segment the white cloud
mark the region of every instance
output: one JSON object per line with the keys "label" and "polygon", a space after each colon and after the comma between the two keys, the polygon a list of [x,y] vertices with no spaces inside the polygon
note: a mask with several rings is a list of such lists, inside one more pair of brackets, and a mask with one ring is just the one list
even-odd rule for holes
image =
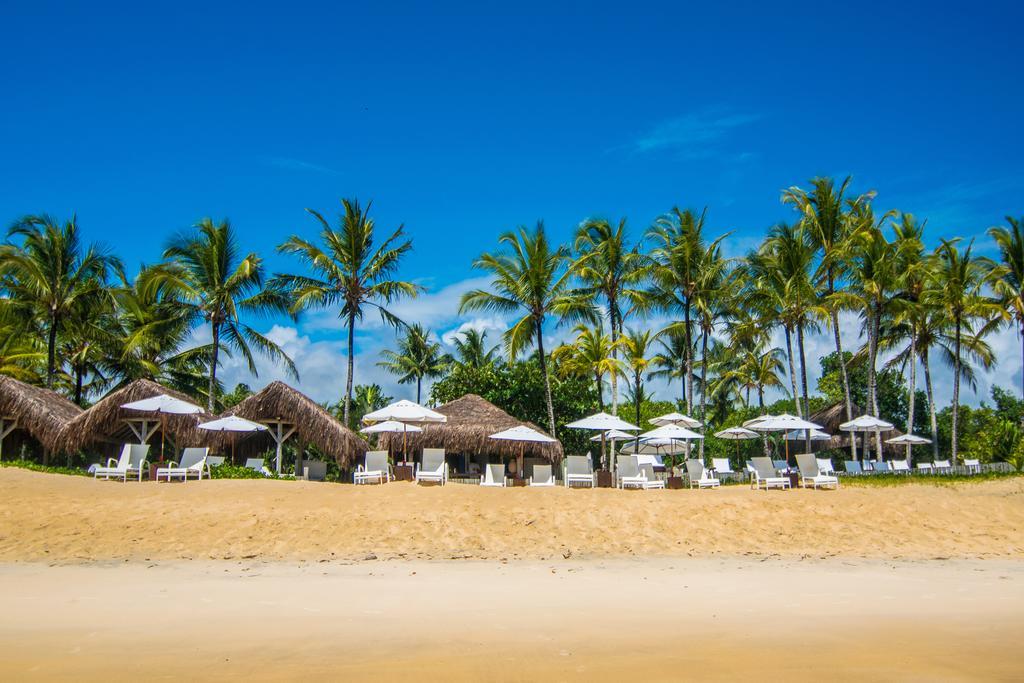
{"label": "white cloud", "polygon": [[761,117],[754,114],[740,113],[724,109],[718,108],[694,112],[660,122],[647,132],[636,139],[632,145],[636,152],[647,152],[664,149],[682,149],[694,157],[710,156],[711,150],[709,146],[719,141],[735,128],[755,122]]}

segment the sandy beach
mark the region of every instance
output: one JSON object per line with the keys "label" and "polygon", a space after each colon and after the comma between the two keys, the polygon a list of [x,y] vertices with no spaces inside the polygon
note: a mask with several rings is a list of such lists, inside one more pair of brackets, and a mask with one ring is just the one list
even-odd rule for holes
{"label": "sandy beach", "polygon": [[1018,640],[1024,616],[1024,479],[938,487],[926,485],[769,493],[731,486],[718,491],[652,491],[488,490],[470,486],[424,487],[402,484],[364,488],[299,482],[221,481],[170,485],[112,483],[0,469],[0,680],[487,680],[730,680],[754,674],[765,680],[1020,680],[1024,666]]}

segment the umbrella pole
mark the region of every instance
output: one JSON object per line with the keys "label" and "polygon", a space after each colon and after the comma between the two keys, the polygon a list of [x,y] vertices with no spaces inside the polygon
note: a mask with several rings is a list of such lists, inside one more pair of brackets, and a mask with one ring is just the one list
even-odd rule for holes
{"label": "umbrella pole", "polygon": [[403,464],[406,465],[408,464],[407,453],[407,425],[403,424]]}

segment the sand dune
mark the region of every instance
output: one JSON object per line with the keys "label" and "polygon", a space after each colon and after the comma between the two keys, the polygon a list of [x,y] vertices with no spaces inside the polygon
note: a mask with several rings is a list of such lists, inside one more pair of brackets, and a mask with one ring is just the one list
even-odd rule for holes
{"label": "sand dune", "polygon": [[172,484],[104,482],[3,468],[0,472],[0,561],[81,562],[85,561],[250,559],[279,560],[445,559],[544,560],[654,556],[710,556],[849,557],[903,559],[1024,557],[1024,478],[946,486],[910,485],[887,488],[844,488],[837,491],[756,492],[741,486],[712,491],[643,491],[539,489],[485,489],[473,486],[420,487],[405,483],[363,487],[284,481],[221,480]]}

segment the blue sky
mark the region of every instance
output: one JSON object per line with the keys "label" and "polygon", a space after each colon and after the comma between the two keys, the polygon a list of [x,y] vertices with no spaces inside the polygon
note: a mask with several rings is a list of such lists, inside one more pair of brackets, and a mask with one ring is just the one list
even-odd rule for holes
{"label": "blue sky", "polygon": [[[0,110],[0,220],[8,222],[27,212],[77,213],[87,237],[113,246],[131,266],[156,261],[166,237],[205,216],[229,217],[272,272],[292,266],[272,250],[288,233],[314,234],[305,206],[334,214],[341,196],[373,200],[375,220],[385,229],[404,222],[416,246],[402,273],[430,287],[431,295],[402,311],[445,335],[472,321],[456,315],[454,301],[475,279],[471,259],[493,246],[500,231],[543,218],[554,237],[565,239],[584,216],[628,217],[636,235],[672,205],[708,207],[712,232],[734,230],[728,249],[737,255],[755,244],[768,225],[793,216],[779,201],[780,190],[818,175],[854,175],[856,189],[878,189],[878,203],[929,218],[929,237],[980,234],[1007,214],[1024,214],[1019,33],[1023,11],[1009,3],[971,3],[938,11],[931,4],[732,4],[725,8],[664,3],[410,4],[306,5],[235,7],[19,3],[5,8],[0,34],[4,104]],[[337,395],[338,333],[324,316],[312,316],[296,327],[281,320],[275,334],[305,355],[303,386],[320,399]],[[376,352],[393,336],[371,325],[360,337],[360,378],[389,382],[373,366]]]}

